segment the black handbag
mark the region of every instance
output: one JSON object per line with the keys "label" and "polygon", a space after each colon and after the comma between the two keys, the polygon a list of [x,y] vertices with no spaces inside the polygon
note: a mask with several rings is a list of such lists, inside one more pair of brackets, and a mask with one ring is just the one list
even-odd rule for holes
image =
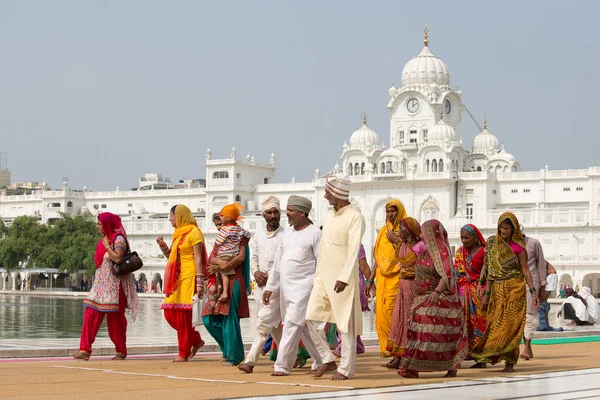
{"label": "black handbag", "polygon": [[143,263],[137,252],[133,252],[130,250],[128,241],[126,239],[127,247],[126,252],[123,256],[122,261],[118,264],[112,261],[111,272],[116,276],[121,276],[130,273],[134,272],[142,268]]}

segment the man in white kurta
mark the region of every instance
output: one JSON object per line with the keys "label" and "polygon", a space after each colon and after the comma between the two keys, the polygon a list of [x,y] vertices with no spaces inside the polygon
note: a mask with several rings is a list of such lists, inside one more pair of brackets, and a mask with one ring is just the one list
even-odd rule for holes
{"label": "man in white kurta", "polygon": [[264,307],[262,299],[265,286],[270,279],[276,252],[279,247],[284,231],[280,224],[280,201],[275,197],[271,196],[261,203],[262,213],[266,223],[266,227],[257,231],[250,241],[250,254],[251,274],[255,280],[254,297],[256,305],[256,329],[255,338],[244,362],[237,367],[244,372],[251,373],[259,357],[260,352],[271,334],[276,342],[279,343],[281,336],[279,302],[271,307]]}
{"label": "man in white kurta", "polygon": [[[342,336],[342,344],[340,364],[332,380],[342,380],[352,377],[355,372],[357,335],[362,334],[362,320],[358,276],[358,254],[365,229],[365,221],[358,206],[349,203],[350,181],[338,176],[327,178],[325,197],[334,208],[324,218],[323,227],[315,278],[307,312],[306,319],[315,322],[309,325],[310,334],[324,361],[331,351],[322,331],[326,322],[335,323]],[[318,377],[331,368],[326,365],[312,375]]]}
{"label": "man in white kurta", "polygon": [[[283,376],[291,374],[296,358],[297,349],[301,338],[313,361],[312,369],[317,370],[324,364],[316,347],[312,341],[305,319],[309,298],[312,290],[321,233],[307,218],[312,205],[309,199],[294,195],[289,198],[287,208],[287,215],[292,226],[285,230],[276,257],[271,276],[267,283],[264,294],[264,303],[273,305],[272,298],[278,294],[283,325],[283,331],[273,372],[273,376]],[[332,355],[326,362],[334,362]]]}

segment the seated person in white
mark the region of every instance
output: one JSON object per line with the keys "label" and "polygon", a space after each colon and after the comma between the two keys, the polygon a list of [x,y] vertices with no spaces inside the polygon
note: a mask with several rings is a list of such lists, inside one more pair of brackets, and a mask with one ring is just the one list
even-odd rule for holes
{"label": "seated person in white", "polygon": [[591,288],[584,286],[580,289],[579,294],[587,303],[588,321],[591,324],[595,324],[600,322],[600,306],[597,300],[591,293]]}
{"label": "seated person in white", "polygon": [[587,302],[577,293],[571,288],[567,288],[565,292],[567,296],[563,303],[560,307],[556,317],[560,317],[564,310],[565,317],[563,318],[572,320],[569,326],[578,325],[589,325],[588,319],[589,317],[587,309]]}

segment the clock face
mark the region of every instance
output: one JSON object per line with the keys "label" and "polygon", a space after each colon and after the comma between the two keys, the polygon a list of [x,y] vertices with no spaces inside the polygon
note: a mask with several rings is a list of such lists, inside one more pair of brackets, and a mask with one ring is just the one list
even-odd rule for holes
{"label": "clock face", "polygon": [[447,99],[445,99],[444,103],[444,107],[446,114],[449,114],[451,111],[452,107],[451,102]]}
{"label": "clock face", "polygon": [[407,110],[412,113],[416,113],[419,109],[419,103],[417,99],[416,98],[412,98],[407,101]]}

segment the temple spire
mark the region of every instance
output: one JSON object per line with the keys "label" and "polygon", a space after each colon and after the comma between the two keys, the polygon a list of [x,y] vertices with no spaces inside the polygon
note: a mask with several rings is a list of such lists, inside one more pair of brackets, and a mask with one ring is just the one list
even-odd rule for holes
{"label": "temple spire", "polygon": [[427,24],[425,25],[424,34],[424,45],[427,46],[428,46],[429,41],[428,38],[428,31]]}

